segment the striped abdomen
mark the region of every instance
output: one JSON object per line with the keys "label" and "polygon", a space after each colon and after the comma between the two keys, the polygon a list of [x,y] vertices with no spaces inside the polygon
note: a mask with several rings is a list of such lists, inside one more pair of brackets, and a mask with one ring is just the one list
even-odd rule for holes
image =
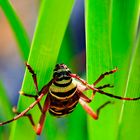
{"label": "striped abdomen", "polygon": [[67,78],[63,79],[63,78],[54,82],[50,87],[49,92],[50,100],[51,100],[50,102],[50,106],[49,111],[52,115],[60,117],[70,113],[73,111],[78,102],[79,98],[77,94],[76,95],[77,90],[77,86],[76,85],[73,81],[71,77]]}

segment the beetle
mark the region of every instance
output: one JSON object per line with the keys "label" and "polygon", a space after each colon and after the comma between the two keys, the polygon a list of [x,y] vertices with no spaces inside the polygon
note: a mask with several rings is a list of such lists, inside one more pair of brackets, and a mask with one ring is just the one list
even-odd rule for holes
{"label": "beetle", "polygon": [[[90,116],[96,120],[99,118],[99,114],[101,109],[105,107],[107,105],[111,103],[111,101],[108,101],[103,104],[94,112],[90,106],[87,104],[92,101],[94,97],[96,92],[108,96],[122,100],[139,100],[140,98],[140,97],[134,98],[128,98],[114,95],[103,91],[102,89],[108,87],[114,87],[109,84],[108,84],[98,87],[95,86],[106,76],[114,73],[118,70],[116,68],[108,72],[106,72],[100,75],[96,81],[91,85],[77,75],[72,73],[71,72],[69,68],[64,64],[57,64],[54,69],[53,73],[53,77],[46,85],[45,84],[39,92],[38,88],[37,77],[34,71],[31,66],[27,63],[25,63],[27,68],[32,75],[37,95],[32,95],[25,93],[21,90],[20,94],[28,97],[35,98],[35,101],[26,109],[23,112],[19,113],[15,108],[14,111],[18,115],[13,118],[13,119],[0,123],[0,127],[6,124],[14,121],[20,118],[25,116],[26,118],[27,116],[30,121],[32,126],[37,135],[40,135],[42,131],[44,122],[45,120],[47,111],[54,116],[58,117],[62,117],[66,115],[71,113],[75,108],[78,103],[80,103],[83,108]],[[32,114],[28,114],[28,111],[32,109],[35,105],[38,105],[39,109],[41,112],[41,116],[38,124],[36,126],[33,119]],[[92,90],[93,92],[90,98],[86,96],[83,92],[87,90]],[[43,97],[43,96],[47,95],[44,103],[43,108],[40,103],[40,102]]]}

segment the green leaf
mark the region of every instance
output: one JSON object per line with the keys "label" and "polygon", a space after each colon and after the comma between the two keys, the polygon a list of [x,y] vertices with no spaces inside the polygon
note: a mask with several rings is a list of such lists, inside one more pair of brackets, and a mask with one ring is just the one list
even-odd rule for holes
{"label": "green leaf", "polygon": [[[115,76],[114,83],[115,81],[115,92],[109,92],[111,93],[122,96],[124,95],[128,97],[135,97],[136,95],[128,93],[133,91],[128,91],[128,83],[131,89],[131,84],[129,84],[131,69],[135,66],[131,67],[132,61],[132,53],[135,49],[133,48],[136,36],[138,24],[140,3],[138,0],[133,1],[131,0],[125,1],[127,0],[123,0],[117,1],[119,0],[108,1],[95,1],[97,0],[92,1],[88,0],[90,1],[86,1],[86,30],[87,60],[87,70],[88,82],[93,83],[97,77],[97,73],[103,73],[104,71],[108,71],[111,67],[111,58],[113,63],[113,65],[119,68],[118,72],[114,74]],[[130,108],[129,103],[125,102],[125,105],[121,104],[124,102],[115,99],[115,104],[107,107],[101,111],[100,118],[96,122],[90,118],[88,122],[89,134],[89,138],[93,140],[96,139],[100,140],[105,139],[111,140],[118,139],[122,140],[127,139],[131,139],[135,137],[128,138],[126,135],[126,132],[136,131],[131,126],[132,130],[128,129],[128,122],[126,122],[126,118],[128,114],[127,112]],[[102,103],[100,102],[108,98],[102,95],[95,95],[94,102],[92,108],[96,108]],[[107,81],[111,84],[113,83],[111,79],[107,79],[103,80],[107,85]],[[134,103],[132,103],[132,108],[135,107],[134,111],[137,110],[137,106],[134,106]],[[110,49],[110,45],[112,48],[112,58],[111,57]],[[132,120],[132,125],[133,121],[130,114],[129,120]],[[109,68],[108,70],[104,69],[108,66]],[[139,138],[138,134],[135,138]],[[110,97],[108,100],[112,100]],[[125,131],[125,134],[122,133]],[[132,88],[134,90],[133,85]],[[103,100],[101,98],[105,98]],[[135,119],[137,120],[137,116]]]}
{"label": "green leaf", "polygon": [[74,43],[72,42],[72,38],[70,30],[72,29],[68,26],[67,31],[66,29],[65,35],[62,42],[58,58],[57,62],[58,60],[58,63],[63,63],[70,67],[71,67],[71,59],[72,61],[74,51],[73,50]]}
{"label": "green leaf", "polygon": [[[135,140],[139,140],[140,138],[139,132],[140,128],[139,121],[140,116],[140,112],[139,105],[140,107],[140,102],[136,101],[129,102],[125,101],[122,107],[120,115],[119,126],[118,132],[117,139],[122,140],[130,140],[134,139]],[[140,81],[139,79],[140,75],[140,71],[139,73],[140,67],[140,47],[140,33],[139,31],[139,36],[138,40],[134,49],[133,55],[130,67],[128,78],[125,93],[125,97],[140,97],[140,87],[139,89]]]}
{"label": "green leaf", "polygon": [[[44,85],[45,84],[50,81],[52,74],[53,69],[56,63],[58,54],[62,41],[68,22],[72,8],[74,1],[74,0],[67,1],[61,0],[63,1],[53,0],[44,0],[41,5],[40,10],[39,16],[34,36],[29,57],[28,62],[32,67],[37,75],[39,85],[39,89],[41,89]],[[15,122],[12,131],[11,135],[10,140],[16,140],[35,139],[36,135],[31,126],[26,118],[22,118]],[[32,78],[30,73],[26,70],[24,79],[23,84],[21,90],[29,94],[35,93],[35,89],[34,87]],[[29,99],[26,97],[20,97],[20,100],[18,106],[19,111],[21,111],[28,107],[30,103],[34,101],[33,99]],[[30,112],[32,113],[36,123],[38,121],[40,114],[40,110],[36,107]],[[44,132],[47,133],[48,140],[50,135],[46,132]],[[51,132],[53,135],[50,136],[55,137],[55,135]],[[46,131],[49,131],[49,127],[48,130]]]}
{"label": "green leaf", "polygon": [[[13,115],[10,102],[7,96],[3,86],[0,80],[0,110],[1,110],[0,114],[0,118],[1,122],[6,120],[7,119],[11,117],[13,117]],[[9,126],[5,126],[7,127],[0,127],[0,139],[3,140],[7,139],[7,136],[10,134],[7,134],[11,132],[10,131],[11,127]]]}
{"label": "green leaf", "polygon": [[[86,11],[86,42],[87,70],[87,79],[88,83],[92,84],[99,76],[101,74],[112,69],[111,50],[111,39],[110,41],[111,33],[111,0],[104,1],[100,0],[87,0],[85,9]],[[88,117],[88,125],[89,139],[92,140],[96,139],[100,140],[104,139],[109,140],[113,140],[114,134],[113,117],[110,118],[113,112],[113,105],[108,105],[108,106],[101,110],[101,112],[98,120],[95,120],[89,116]],[[103,96],[105,95],[99,95],[97,92],[93,102],[92,101],[91,106],[96,112],[96,109],[108,100],[112,100],[110,98]],[[109,84],[113,84],[113,76],[111,75],[106,77],[105,77],[101,85],[111,83]],[[111,92],[113,90],[107,90]],[[91,96],[92,92],[90,92]]]}
{"label": "green leaf", "polygon": [[[133,97],[134,97],[133,94],[126,94],[128,83],[127,83],[129,79],[130,73],[132,66],[132,56],[134,49],[134,43],[135,45],[137,31],[138,23],[139,16],[140,2],[139,0],[123,0],[117,1],[119,0],[115,0],[113,1],[112,10],[112,35],[111,40],[112,44],[113,64],[119,68],[118,72],[115,75],[115,94],[122,96]],[[119,139],[120,132],[122,128],[121,127],[121,123],[123,123],[122,118],[122,114],[124,105],[122,104],[125,102],[119,101],[116,104],[118,105],[115,107],[116,111],[115,113],[116,121],[116,125],[115,123],[116,129],[115,127],[116,131],[115,138],[113,139]],[[129,103],[127,102],[128,107],[130,107]],[[127,125],[126,126],[122,125],[125,129]],[[129,116],[127,113],[125,114]],[[128,129],[127,127],[126,132]],[[134,131],[136,130],[131,130]]]}
{"label": "green leaf", "polygon": [[[63,140],[61,139],[67,140],[65,139],[69,140],[74,139],[79,140],[83,140],[87,139],[87,132],[85,128],[86,124],[86,121],[85,112],[83,112],[83,109],[78,105],[74,111],[75,112],[73,112],[67,116],[61,119],[61,120],[64,124],[64,126],[59,126],[56,136],[56,140]],[[67,30],[63,39],[63,40],[59,54],[58,58],[58,62],[60,63],[64,63],[65,64],[70,68],[73,73],[75,70],[76,64],[75,66],[72,62],[72,60],[76,60],[73,58],[75,57],[74,53],[74,49],[75,45],[72,39],[71,32],[71,28],[68,26]],[[59,121],[59,119],[56,120]],[[75,126],[76,124],[76,128]],[[81,116],[83,117],[80,117]]]}
{"label": "green leaf", "polygon": [[[131,58],[131,54],[133,49],[135,39],[137,31],[138,22],[139,16],[139,7],[140,3],[139,0],[117,0],[113,0],[112,11],[112,33],[111,37],[113,58],[113,65],[118,67],[119,69],[119,70],[116,75],[117,78],[115,79],[116,85],[120,88],[116,88],[116,90],[117,94],[122,95],[124,94],[125,84],[126,84],[129,68]],[[120,83],[120,77],[122,81]]]}
{"label": "green leaf", "polygon": [[27,61],[28,56],[29,52],[29,48],[30,44],[29,38],[26,31],[23,26],[17,14],[10,1],[6,0],[0,0],[0,5],[4,13],[7,18],[7,20],[8,20],[15,35],[15,37],[17,41],[19,49],[24,59],[25,60]]}

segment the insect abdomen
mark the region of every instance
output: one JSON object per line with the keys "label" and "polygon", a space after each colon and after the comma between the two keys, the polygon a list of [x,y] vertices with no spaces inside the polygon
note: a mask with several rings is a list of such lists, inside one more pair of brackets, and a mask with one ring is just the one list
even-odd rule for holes
{"label": "insect abdomen", "polygon": [[79,98],[77,94],[76,95],[77,88],[76,84],[73,82],[71,78],[67,80],[62,80],[57,82],[55,81],[56,82],[52,84],[49,91],[51,103],[49,110],[50,113],[55,116],[60,117],[61,117],[68,114],[72,112],[76,106],[79,100]]}
{"label": "insect abdomen", "polygon": [[62,100],[64,101],[60,100],[59,100],[55,98],[52,96],[50,97],[51,101],[51,106],[50,104],[49,112],[53,115],[59,117],[61,117],[68,114],[72,112],[76,106],[79,100],[79,96],[76,94],[75,93],[72,97],[67,100]]}

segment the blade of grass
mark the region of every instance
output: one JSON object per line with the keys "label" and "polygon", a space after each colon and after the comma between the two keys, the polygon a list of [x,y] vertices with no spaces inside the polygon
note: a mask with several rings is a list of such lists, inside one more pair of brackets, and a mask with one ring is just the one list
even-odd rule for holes
{"label": "blade of grass", "polygon": [[[13,117],[13,114],[11,109],[11,105],[9,100],[7,96],[6,97],[6,93],[2,84],[0,80],[0,111],[1,109],[0,116],[0,120],[3,121],[4,121],[10,117]],[[4,129],[4,127],[0,127],[0,139],[3,140],[7,139],[9,134],[8,134],[10,131],[11,127],[9,126],[8,125],[7,129]]]}
{"label": "blade of grass", "polygon": [[17,41],[19,49],[25,61],[26,60],[27,60],[29,52],[29,48],[30,44],[29,38],[26,31],[21,22],[21,21],[18,16],[10,1],[6,0],[0,0],[0,5],[4,13],[7,18],[7,20],[8,20],[15,35],[15,37]]}
{"label": "blade of grass", "polygon": [[[139,16],[139,0],[123,0],[117,1],[119,0],[113,0],[112,9],[112,39],[111,37],[112,43],[113,64],[116,66],[118,66],[119,70],[116,74],[115,77],[115,93],[118,95],[124,96],[126,87],[126,84],[130,67],[131,55],[133,51],[133,48],[136,35],[137,31],[138,22]],[[119,127],[121,115],[120,108],[121,110],[123,106],[120,106],[123,104],[118,104],[118,106],[116,106],[116,113],[115,111],[117,121],[116,122],[115,127],[116,125],[116,129],[115,140],[118,136],[118,132],[120,128]],[[117,103],[123,103],[121,102],[117,101],[119,102]]]}
{"label": "blade of grass", "polygon": [[[139,140],[140,138],[139,132],[140,128],[139,117],[140,119],[140,110],[139,108],[140,104],[139,100],[137,103],[137,101],[135,102],[124,102],[124,104],[122,108],[119,124],[119,128],[117,138],[119,140],[130,140],[134,139],[135,140]],[[139,97],[140,95],[140,87],[139,89],[140,81],[139,79],[140,75],[140,71],[139,73],[140,67],[140,47],[140,31],[139,33],[139,37],[133,54],[132,61],[129,72],[129,75],[126,88],[125,95],[125,96],[130,97]]]}
{"label": "blade of grass", "polygon": [[[70,32],[68,31],[70,31],[69,26],[68,26],[63,39],[59,53],[57,61],[57,63],[63,63],[69,66],[70,65],[70,61],[72,57],[73,59],[73,52],[72,54],[73,49],[72,48],[73,44],[71,40]],[[67,133],[66,132],[67,130],[65,128],[67,127],[65,126],[58,125],[60,121],[57,117],[55,120],[52,116],[49,119],[49,121],[47,118],[46,125],[50,125],[48,127],[49,130],[47,130],[48,132],[49,137],[47,138],[50,139],[56,140],[63,139],[67,139],[68,137]],[[66,122],[66,118],[63,118],[61,122],[63,123]],[[68,134],[69,132],[71,135],[72,131],[69,129],[71,128],[68,128]],[[55,132],[55,136],[54,133],[51,132]],[[54,124],[54,126],[51,125]]]}
{"label": "blade of grass", "polygon": [[[62,0],[63,1],[51,0],[44,0],[41,5],[39,17],[34,36],[28,62],[33,68],[37,74],[38,77],[39,89],[41,89],[43,85],[47,83],[50,79],[52,75],[52,71],[56,62],[59,50],[63,37],[66,28],[70,15],[74,1],[72,0],[68,1]],[[14,123],[11,135],[10,140],[16,140],[35,139],[36,135],[33,131],[31,125],[30,125],[28,120],[22,118],[18,120],[18,121]],[[35,92],[35,90],[31,76],[31,74],[27,71],[26,70],[23,84],[21,90],[25,92],[30,94]],[[21,111],[27,107],[28,107],[31,102],[31,100],[26,97],[20,97],[19,103],[18,106],[19,111]],[[31,112],[32,113],[35,120],[37,121],[38,117],[40,114],[38,108],[34,108]],[[52,131],[48,136],[48,137],[53,134],[53,136],[55,136]]]}
{"label": "blade of grass", "polygon": [[68,25],[67,31],[66,29],[65,35],[63,39],[59,54],[57,62],[59,63],[63,63],[69,66],[70,68],[71,66],[71,60],[73,57],[73,52],[74,54],[73,49],[73,45],[74,45],[72,41],[70,32],[70,28]]}
{"label": "blade of grass", "polygon": [[68,130],[66,139],[69,140],[73,139],[78,140],[86,140],[87,138],[87,134],[86,119],[86,114],[83,110],[80,105],[78,105],[72,114],[68,116],[68,122],[67,120],[68,126]]}
{"label": "blade of grass", "polygon": [[[87,79],[90,84],[91,84],[96,80],[98,76],[104,72],[108,71],[112,69],[111,50],[111,39],[110,41],[111,33],[111,0],[104,1],[100,0],[87,0],[85,4],[86,4],[85,10],[86,10],[86,49],[87,61]],[[104,139],[109,140],[113,140],[114,134],[114,117],[113,110],[114,106],[112,105],[108,106],[104,108],[101,112],[99,119],[95,121],[89,115],[88,120],[88,125],[89,139],[92,140],[97,140],[95,139],[102,140]],[[105,102],[108,100],[113,100],[109,98],[102,95],[98,95],[98,93],[97,93],[94,99],[94,100],[91,104],[92,108],[95,110]],[[113,76],[109,76],[104,79],[104,84],[108,83],[113,84]],[[111,92],[113,90],[107,90]],[[90,92],[90,96],[91,94],[93,92]]]}
{"label": "blade of grass", "polygon": [[[118,94],[122,95],[125,88],[124,83],[125,85],[127,77],[130,58],[132,50],[136,35],[138,22],[139,14],[139,0],[123,0],[117,1],[119,0],[113,0],[112,13],[112,41],[113,65],[118,66],[119,70],[120,69],[116,75],[117,79],[114,80],[119,88],[116,88]],[[120,83],[120,79],[121,77],[121,81]]]}
{"label": "blade of grass", "polygon": [[[62,119],[62,122],[66,122],[65,126],[65,130],[63,130],[60,134],[60,130],[56,135],[57,135],[57,140],[63,140],[61,139],[68,140],[75,139],[79,140],[83,140],[87,139],[87,132],[85,126],[86,126],[86,122],[85,113],[83,113],[83,109],[79,107],[76,107],[76,109],[73,113]],[[63,39],[63,40],[59,54],[58,58],[58,62],[66,64],[71,70],[73,73],[75,70],[75,65],[71,63],[74,57],[74,51],[73,53],[74,44],[72,40],[72,38],[70,30],[71,28],[68,26],[67,30]],[[61,129],[60,127],[59,129]],[[80,117],[81,116],[83,117]]]}

